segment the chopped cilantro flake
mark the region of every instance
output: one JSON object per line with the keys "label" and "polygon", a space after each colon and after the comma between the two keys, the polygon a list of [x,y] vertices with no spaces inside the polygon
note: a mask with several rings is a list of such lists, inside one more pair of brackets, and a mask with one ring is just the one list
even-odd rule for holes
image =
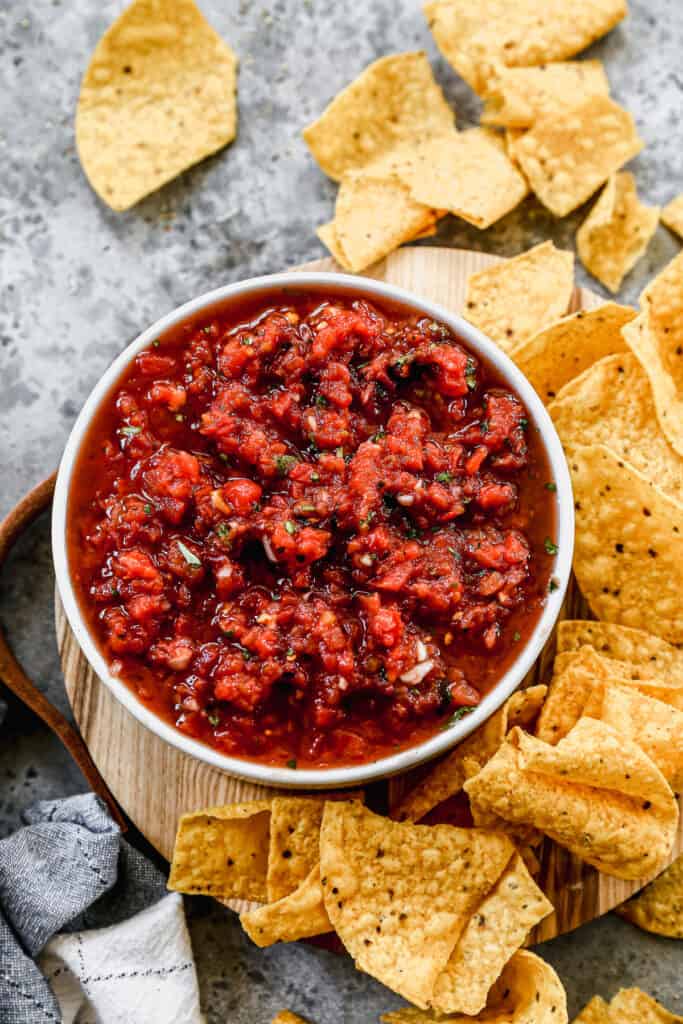
{"label": "chopped cilantro flake", "polygon": [[554,555],[558,553],[559,548],[548,536],[544,540],[544,547],[546,552],[550,555]]}
{"label": "chopped cilantro flake", "polygon": [[284,522],[284,527],[288,534],[293,535],[297,532],[297,526],[292,520],[288,520]]}
{"label": "chopped cilantro flake", "polygon": [[277,455],[275,459],[275,465],[278,473],[283,476],[287,475],[298,462],[296,456],[284,454],[285,455]]}
{"label": "chopped cilantro flake", "polygon": [[296,759],[291,759],[286,762],[286,766],[290,769],[295,770],[297,767],[297,763]]}
{"label": "chopped cilantro flake", "polygon": [[555,483],[550,481],[545,484],[545,489],[551,492],[556,492],[557,490],[557,486]]}
{"label": "chopped cilantro flake", "polygon": [[182,541],[178,540],[177,545],[187,564],[193,567],[201,567],[202,563],[201,561]]}
{"label": "chopped cilantro flake", "polygon": [[441,472],[436,474],[434,479],[438,482],[443,484],[447,484],[451,482],[453,478],[452,474],[449,472]]}
{"label": "chopped cilantro flake", "polygon": [[129,438],[135,436],[141,432],[142,428],[138,426],[125,426],[121,428],[120,433]]}

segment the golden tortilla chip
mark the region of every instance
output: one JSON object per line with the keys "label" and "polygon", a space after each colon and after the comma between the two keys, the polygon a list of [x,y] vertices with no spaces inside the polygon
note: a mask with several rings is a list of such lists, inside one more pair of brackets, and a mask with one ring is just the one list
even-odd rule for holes
{"label": "golden tortilla chip", "polygon": [[403,796],[399,803],[393,808],[391,816],[396,820],[417,822],[440,803],[461,791],[469,772],[479,771],[501,745],[509,729],[517,725],[526,727],[532,723],[543,704],[547,691],[545,686],[539,685],[515,692],[501,708],[442,760],[434,766],[420,782]]}
{"label": "golden tortilla chip", "polygon": [[668,443],[659,428],[649,380],[637,358],[630,352],[605,357],[566,385],[548,409],[565,450],[569,453],[584,445],[603,444],[683,507],[683,459]]}
{"label": "golden tortilla chip", "polygon": [[335,180],[341,180],[347,173],[361,170],[376,158],[405,143],[416,144],[453,130],[455,116],[433,76],[430,64],[424,51],[388,55],[372,63],[330,103],[319,119],[304,130],[304,138],[322,170]]}
{"label": "golden tortilla chip", "polygon": [[563,217],[586,201],[614,172],[640,152],[644,144],[638,136],[632,115],[607,96],[594,96],[562,112],[561,116],[548,115],[539,119],[515,144],[515,152],[532,189],[542,203],[558,217]]}
{"label": "golden tortilla chip", "polygon": [[530,127],[538,118],[551,114],[560,116],[564,109],[594,95],[609,95],[609,84],[601,60],[586,60],[544,64],[538,67],[501,67],[488,86],[485,98],[485,105],[481,119],[482,123],[512,127]]}
{"label": "golden tortilla chip", "polygon": [[[597,678],[613,685],[633,686],[641,693],[683,711],[683,681],[668,670],[663,671],[655,665],[618,660],[606,657],[591,647],[585,646],[576,651],[558,653],[555,659],[554,670],[556,674],[563,674],[570,666],[574,670],[573,679],[577,690],[585,685],[587,693],[590,689],[589,680]],[[550,693],[546,704],[553,701]]]}
{"label": "golden tortilla chip", "polygon": [[469,276],[464,313],[465,317],[507,352],[565,314],[571,299],[574,285],[573,272],[573,254],[556,248],[551,241],[547,241],[511,259]]}
{"label": "golden tortilla chip", "polygon": [[442,825],[433,827],[399,823],[377,816],[356,802],[326,802],[321,833],[321,877],[326,909],[334,928],[358,967],[424,1009],[429,1005],[437,977],[444,970],[456,944],[473,912],[499,879],[515,850],[511,842],[503,836]]}
{"label": "golden tortilla chip", "polygon": [[273,903],[294,892],[307,878],[312,870],[319,862],[319,833],[323,814],[324,796],[307,798],[297,797],[274,797],[271,806],[270,839],[268,859],[267,884],[268,902]]}
{"label": "golden tortilla chip", "polygon": [[604,873],[627,879],[639,879],[662,869],[670,853],[678,826],[678,807],[667,781],[641,748],[602,723],[584,716],[560,743],[553,747],[516,729],[480,773],[464,784],[472,804],[515,824],[531,825]]}
{"label": "golden tortilla chip", "polygon": [[[550,1024],[567,1024],[566,994],[558,976],[550,965],[534,954],[521,949],[510,959],[492,988],[485,1009],[475,1016],[456,1014],[447,1018],[449,1024]],[[445,1019],[440,1014],[407,1007],[383,1015],[380,1020],[386,1024],[432,1024]]]}
{"label": "golden tortilla chip", "polygon": [[612,999],[610,1003],[610,1023],[615,1024],[683,1024],[683,1017],[672,1014],[651,997],[637,988],[621,989]]}
{"label": "golden tortilla chip", "polygon": [[643,315],[623,329],[626,340],[642,364],[650,380],[659,421],[665,435],[676,450],[683,456],[683,253],[681,253],[650,283],[641,296]]}
{"label": "golden tortilla chip", "polygon": [[455,948],[445,969],[437,978],[432,1003],[434,1009],[444,1012],[456,1011],[472,1015],[478,1013],[486,1005],[488,993],[510,959],[524,944],[531,929],[553,911],[553,906],[532,879],[520,855],[516,854],[490,894],[484,899],[468,922]]}
{"label": "golden tortilla chip", "polygon": [[577,449],[570,459],[576,510],[576,527],[574,569],[580,588],[595,615],[606,620],[637,628],[645,628],[672,643],[683,643],[683,594],[679,578],[683,557],[683,508],[601,444]]}
{"label": "golden tortilla chip", "polygon": [[76,143],[81,163],[90,183],[101,199],[116,211],[124,211],[196,163],[225,146],[235,138],[237,121],[236,94],[237,58],[228,45],[213,30],[192,0],[161,4],[153,0],[135,0],[100,39],[82,82],[76,117]]}
{"label": "golden tortilla chip", "polygon": [[308,1024],[310,1023],[293,1012],[286,1010],[281,1010],[272,1021],[271,1024]]}
{"label": "golden tortilla chip", "polygon": [[646,931],[683,940],[683,857],[679,857],[660,875],[631,899],[616,910],[619,915]]}
{"label": "golden tortilla chip", "polygon": [[325,909],[321,885],[319,864],[315,863],[307,876],[296,889],[277,901],[244,913],[240,917],[240,923],[255,944],[261,947],[272,945],[277,942],[287,942],[327,933],[333,929]]}
{"label": "golden tortilla chip", "polygon": [[635,310],[610,302],[591,311],[581,311],[561,319],[540,331],[534,336],[512,348],[509,355],[531,383],[544,402],[556,397],[562,387],[605,356],[629,350],[621,334],[622,327],[637,316]]}
{"label": "golden tortilla chip", "polygon": [[660,207],[649,207],[639,201],[634,176],[627,171],[610,176],[603,191],[587,217],[578,230],[576,235],[579,257],[589,272],[614,293],[618,291],[624,278],[643,255],[656,230],[659,221]]}
{"label": "golden tortilla chip", "polygon": [[571,1024],[614,1024],[610,1017],[609,1010],[609,1006],[600,996],[595,996],[591,1000]]}
{"label": "golden tortilla chip", "polygon": [[585,645],[591,645],[602,658],[621,662],[620,669],[633,669],[632,679],[661,678],[673,684],[683,685],[683,651],[645,630],[631,628],[611,623],[588,620],[563,620],[558,624],[557,637],[557,653],[574,652]]}
{"label": "golden tortilla chip", "polygon": [[665,206],[661,212],[661,220],[668,228],[683,238],[683,194],[681,194]]}
{"label": "golden tortilla chip", "polygon": [[168,886],[170,890],[193,894],[204,894],[224,899],[237,898],[264,901],[267,897],[266,884],[270,819],[270,801],[255,801],[249,803],[221,806],[183,815],[180,820],[175,843]]}
{"label": "golden tortilla chip", "polygon": [[401,180],[410,187],[412,198],[429,207],[446,210],[481,229],[485,229],[508,213],[522,201],[529,192],[527,183],[506,154],[504,140],[496,133],[486,128],[474,128],[461,132],[453,132],[435,139],[414,151],[412,158],[404,161],[398,171]]}
{"label": "golden tortilla chip", "polygon": [[572,57],[613,28],[627,13],[626,0],[596,0],[570,5],[564,0],[516,0],[515,4],[507,0],[432,0],[423,8],[438,47],[449,62],[476,92],[483,93],[488,82],[495,73],[497,65],[522,66],[540,65]]}

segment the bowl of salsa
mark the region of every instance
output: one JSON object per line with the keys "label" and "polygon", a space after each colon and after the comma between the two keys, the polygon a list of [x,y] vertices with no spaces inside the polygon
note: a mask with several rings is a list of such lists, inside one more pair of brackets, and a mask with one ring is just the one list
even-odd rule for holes
{"label": "bowl of salsa", "polygon": [[333,274],[291,272],[227,286],[191,301],[150,327],[122,352],[96,385],[74,426],[60,466],[53,510],[53,547],[59,592],[71,627],[97,676],[141,723],[181,750],[238,776],[271,785],[303,788],[354,785],[405,770],[448,749],[483,722],[520,685],[553,629],[570,575],[573,543],[573,502],[567,465],[552,423],[534,389],[497,346],[456,314],[385,283]]}

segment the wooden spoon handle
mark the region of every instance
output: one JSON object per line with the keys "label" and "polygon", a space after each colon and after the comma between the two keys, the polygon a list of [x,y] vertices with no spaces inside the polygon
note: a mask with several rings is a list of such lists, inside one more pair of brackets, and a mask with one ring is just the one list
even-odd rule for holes
{"label": "wooden spoon handle", "polygon": [[[0,680],[54,732],[71,755],[85,777],[92,790],[105,801],[112,816],[123,831],[127,830],[126,820],[96,767],[80,734],[62,714],[47,699],[29,678],[14,655],[1,628],[0,630]],[[56,480],[55,472],[21,499],[0,524],[0,571],[14,544],[24,531],[51,502]]]}

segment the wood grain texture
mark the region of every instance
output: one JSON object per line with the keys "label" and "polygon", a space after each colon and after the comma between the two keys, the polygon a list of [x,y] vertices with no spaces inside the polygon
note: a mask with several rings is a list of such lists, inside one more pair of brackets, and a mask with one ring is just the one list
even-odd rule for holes
{"label": "wood grain texture", "polygon": [[[96,678],[76,642],[57,597],[56,606],[57,635],[68,695],[77,721],[92,757],[112,792],[136,826],[162,855],[170,860],[179,815],[184,812],[208,806],[263,797],[269,793],[266,788],[237,779],[174,749],[140,725]],[[530,938],[535,943],[573,929],[617,906],[651,879],[630,883],[603,875],[547,840],[540,851],[541,870],[538,881],[555,907],[555,913],[541,923]],[[496,262],[498,258],[483,253],[433,247],[405,247],[374,268],[368,276],[388,281],[458,312],[464,303],[467,276]],[[552,640],[547,646],[526,682],[547,680],[554,653]],[[586,617],[588,613],[577,588],[572,584],[565,605],[565,617]],[[594,308],[604,300],[590,291],[575,289],[571,309]],[[303,270],[339,270],[335,262],[327,258],[296,269]],[[411,783],[405,776],[389,782],[391,802]],[[681,829],[671,859],[683,852],[683,833]],[[240,912],[246,904],[232,900],[229,905]]]}

